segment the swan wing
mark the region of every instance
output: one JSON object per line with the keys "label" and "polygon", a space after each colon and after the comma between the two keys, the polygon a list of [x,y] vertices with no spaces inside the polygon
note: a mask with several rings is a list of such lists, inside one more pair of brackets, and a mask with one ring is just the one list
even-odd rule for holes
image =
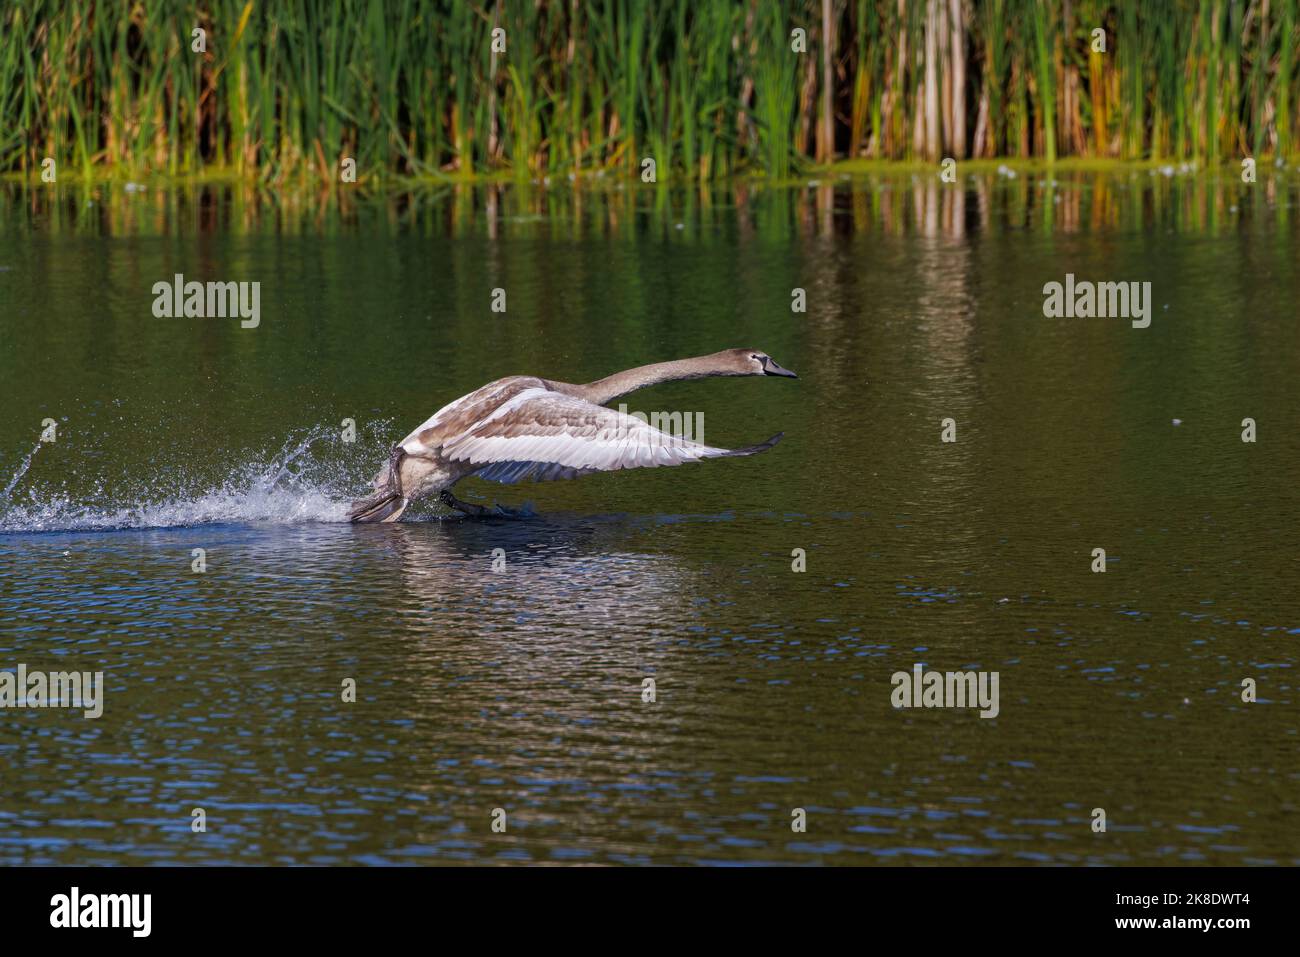
{"label": "swan wing", "polygon": [[737,451],[714,447],[667,433],[634,416],[594,404],[583,399],[543,388],[528,388],[517,393],[483,419],[443,443],[440,454],[451,460],[484,466],[475,474],[494,481],[510,483],[529,478],[536,480],[564,479],[597,472],[643,467],[674,466],[701,459],[752,454],[770,447],[780,439],[780,434],[762,444]]}
{"label": "swan wing", "polygon": [[437,450],[450,438],[458,437],[474,425],[482,421],[523,390],[545,388],[541,379],[529,376],[509,376],[492,382],[445,405],[417,427],[397,444],[409,454],[416,455]]}

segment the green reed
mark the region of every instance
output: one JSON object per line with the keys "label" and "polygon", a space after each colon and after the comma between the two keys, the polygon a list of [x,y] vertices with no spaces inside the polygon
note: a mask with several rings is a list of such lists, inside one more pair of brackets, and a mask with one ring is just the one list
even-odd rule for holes
{"label": "green reed", "polygon": [[[638,172],[645,157],[655,158],[659,183],[756,172],[783,179],[812,164],[823,95],[821,0],[175,0],[10,0],[0,10],[0,171],[35,177],[48,157],[61,173],[133,176],[229,173],[270,183],[338,179],[341,159],[352,157],[362,180],[510,174],[520,178]],[[1080,157],[1237,162],[1244,156],[1292,158],[1297,150],[1299,0],[1074,0],[829,0],[834,25],[831,80],[834,152],[838,158],[915,161],[936,157]],[[806,30],[807,53],[792,52],[793,29]],[[192,30],[206,31],[207,51],[191,51]],[[493,30],[505,30],[506,52],[491,52]],[[1105,30],[1106,51],[1092,49],[1094,29]]]}

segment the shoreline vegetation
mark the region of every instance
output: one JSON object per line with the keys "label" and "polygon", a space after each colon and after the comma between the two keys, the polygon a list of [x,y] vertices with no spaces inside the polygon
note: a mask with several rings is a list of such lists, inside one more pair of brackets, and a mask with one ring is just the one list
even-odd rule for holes
{"label": "shoreline vegetation", "polygon": [[[453,172],[435,177],[394,173],[363,178],[355,184],[313,176],[271,182],[252,177],[232,166],[205,166],[195,171],[174,174],[99,165],[58,171],[58,182],[88,188],[119,186],[128,190],[228,186],[301,191],[347,189],[398,191],[445,187],[509,187],[611,189],[638,188],[719,188],[731,183],[748,183],[757,188],[826,186],[841,182],[912,175],[940,176],[940,166],[921,160],[839,159],[828,165],[808,164],[780,181],[757,170],[743,171],[730,177],[707,180],[688,179],[669,175],[647,185],[634,170],[623,177],[620,171],[585,171],[579,175],[543,176],[522,175],[513,166],[486,171]],[[1232,181],[1240,180],[1240,167],[1227,164],[1207,167],[1196,161],[1134,160],[1064,156],[1050,163],[1040,157],[962,160],[955,185],[970,177],[1043,175],[1094,174],[1114,177],[1140,173],[1183,177],[1208,174]],[[1256,174],[1261,181],[1279,175],[1288,180],[1300,173],[1300,163],[1264,160]],[[13,187],[42,186],[40,170],[29,172],[0,172],[0,184]]]}
{"label": "shoreline vegetation", "polygon": [[59,181],[249,181],[276,187],[343,183],[345,160],[353,161],[357,183],[642,181],[650,158],[661,186],[755,177],[779,184],[819,176],[934,169],[949,156],[967,170],[1168,168],[1233,171],[1253,157],[1263,173],[1300,154],[1299,0],[1061,0],[495,0],[419,3],[414,0],[302,0],[294,6],[235,0],[146,4],[117,0],[13,0],[0,15],[0,177],[37,183],[51,164]]}
{"label": "shoreline vegetation", "polygon": [[143,184],[72,182],[58,189],[39,183],[0,183],[0,222],[29,218],[43,230],[93,235],[171,235],[185,222],[200,233],[253,233],[268,229],[287,234],[350,232],[369,222],[396,231],[422,229],[457,237],[532,237],[633,236],[647,230],[675,241],[705,241],[734,226],[738,237],[776,239],[865,232],[952,237],[1006,228],[1065,234],[1140,224],[1157,231],[1250,232],[1284,255],[1292,248],[1300,216],[1300,174],[1267,170],[1251,185],[1225,169],[1221,175],[1125,165],[1111,171],[1024,166],[968,172],[951,184],[919,171],[816,177],[786,185],[764,179],[734,178],[723,181],[645,184],[606,180],[596,189],[561,183],[557,189],[526,181],[447,181],[340,188],[331,182],[285,188],[241,178]]}

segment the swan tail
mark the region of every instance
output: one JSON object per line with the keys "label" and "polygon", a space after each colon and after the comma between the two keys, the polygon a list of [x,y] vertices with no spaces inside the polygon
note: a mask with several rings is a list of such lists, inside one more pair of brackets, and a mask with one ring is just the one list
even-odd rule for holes
{"label": "swan tail", "polygon": [[371,495],[354,502],[349,512],[349,521],[353,523],[369,523],[396,522],[404,512],[409,504],[409,500],[385,487]]}

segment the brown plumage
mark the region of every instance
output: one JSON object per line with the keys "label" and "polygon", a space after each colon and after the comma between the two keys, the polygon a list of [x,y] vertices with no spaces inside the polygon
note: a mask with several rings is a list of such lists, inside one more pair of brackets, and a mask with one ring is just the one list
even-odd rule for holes
{"label": "brown plumage", "polygon": [[470,514],[493,514],[491,510],[457,501],[449,491],[456,482],[470,474],[501,482],[570,478],[594,472],[637,467],[671,466],[702,459],[755,454],[773,446],[781,437],[780,433],[763,443],[738,450],[716,448],[668,434],[631,415],[604,407],[606,403],[637,389],[662,382],[716,376],[768,375],[798,378],[759,350],[733,349],[706,356],[647,365],[581,385],[517,375],[494,381],[442,408],[395,446],[387,466],[374,480],[375,493],[354,503],[350,515],[352,522],[390,522],[398,520],[410,502],[437,492],[446,504]]}

